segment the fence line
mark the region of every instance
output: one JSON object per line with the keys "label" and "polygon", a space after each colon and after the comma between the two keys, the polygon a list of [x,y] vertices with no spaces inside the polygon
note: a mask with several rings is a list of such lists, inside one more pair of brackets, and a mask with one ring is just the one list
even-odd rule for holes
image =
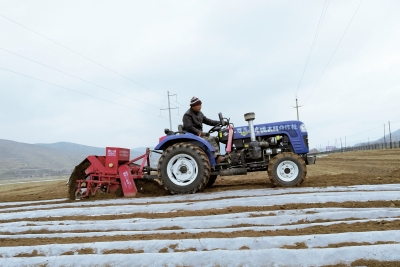
{"label": "fence line", "polygon": [[330,150],[315,152],[310,152],[310,154],[321,154],[340,153],[353,151],[370,150],[391,149],[400,148],[400,141],[395,141],[397,142],[376,143],[364,144],[356,146],[351,147],[335,148],[334,148]]}

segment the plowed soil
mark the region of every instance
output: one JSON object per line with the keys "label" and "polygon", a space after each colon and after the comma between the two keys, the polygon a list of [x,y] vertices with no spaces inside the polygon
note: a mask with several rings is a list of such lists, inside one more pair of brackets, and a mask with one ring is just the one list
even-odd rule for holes
{"label": "plowed soil", "polygon": [[[238,224],[225,227],[237,229],[232,232],[204,231],[193,233],[178,226],[161,227],[156,229],[158,233],[148,233],[129,235],[124,234],[87,236],[68,236],[64,237],[46,236],[48,234],[83,233],[89,230],[51,230],[35,228],[17,233],[0,231],[0,235],[10,235],[5,239],[1,239],[0,247],[34,246],[50,244],[76,244],[92,242],[201,239],[218,238],[258,237],[279,236],[293,236],[361,232],[400,230],[400,220],[356,221],[353,217],[349,217],[330,225],[322,224],[327,221],[321,219],[312,221],[313,225],[304,228],[271,230],[253,230],[254,224]],[[307,166],[307,179],[299,188],[368,185],[400,184],[400,149],[338,153],[319,156],[315,165]],[[252,212],[251,217],[256,218],[260,216],[275,216],[280,211],[296,211],[306,209],[333,208],[352,208],[356,209],[379,208],[400,208],[400,198],[389,200],[354,201],[313,203],[293,203],[278,205],[254,206],[234,206],[196,210],[176,210],[172,212],[147,212],[95,215],[88,216],[76,214],[58,217],[38,217],[31,220],[34,227],[36,223],[45,222],[73,220],[79,221],[96,220],[105,222],[109,221],[140,218],[147,219],[172,219],[191,216],[204,216],[204,217]],[[0,202],[9,202],[51,200],[48,204],[62,204],[64,208],[74,209],[76,202],[67,200],[67,193],[66,180],[59,180],[40,183],[14,184],[0,185]],[[266,171],[257,173],[250,173],[246,176],[219,177],[212,188],[206,189],[204,193],[213,193],[227,191],[273,188]],[[139,190],[136,198],[151,197],[153,200],[152,204],[157,205],[157,197],[169,196],[168,192],[155,181],[137,181],[136,185]],[[346,264],[326,265],[327,266],[400,266],[400,262],[379,261],[365,259]],[[141,248],[127,248],[106,249],[101,254],[139,254],[144,252]],[[37,205],[39,210],[46,211],[55,207],[39,207],[43,203],[30,206],[18,203],[10,204],[6,208],[16,208],[20,212],[29,211]],[[376,245],[372,242],[344,242],[325,246],[329,248]],[[59,255],[93,254],[97,252],[89,248],[84,248],[74,251],[66,251]],[[85,201],[108,199],[121,199],[112,194],[99,193]],[[309,248],[304,242],[282,246],[282,248],[293,250]],[[172,250],[176,252],[196,251],[196,248],[178,249],[168,247],[160,249],[159,253],[167,252]],[[1,214],[7,215],[15,211],[3,209],[0,214],[0,223],[20,222],[20,219],[2,220]],[[15,257],[35,257],[42,254],[35,250]],[[199,202],[216,201],[218,198],[208,200],[176,201],[188,205]],[[28,235],[25,237],[12,238],[16,234]],[[306,224],[310,221],[300,221],[293,224]],[[393,244],[387,240],[377,244]],[[107,207],[119,204],[98,204]],[[243,246],[238,250],[249,250],[249,247]],[[228,200],[233,197],[226,196],[221,199]],[[44,234],[35,238],[27,236]],[[138,203],[137,207],[148,203]]]}
{"label": "plowed soil", "polygon": [[[400,149],[393,149],[391,150],[384,150],[362,151],[330,154],[318,157],[316,164],[307,166],[307,179],[300,187],[348,186],[353,185],[364,185],[400,183]],[[47,200],[67,197],[66,181],[61,180],[39,183],[8,184],[0,186],[0,202],[10,202],[36,200]],[[267,172],[254,172],[244,176],[232,176],[218,177],[213,187],[205,190],[204,192],[215,192],[233,190],[271,188],[273,187],[268,177]],[[169,193],[156,183],[149,181],[136,181],[139,191],[136,197],[153,197],[170,195]],[[118,198],[111,194],[98,194],[97,198],[101,199]]]}

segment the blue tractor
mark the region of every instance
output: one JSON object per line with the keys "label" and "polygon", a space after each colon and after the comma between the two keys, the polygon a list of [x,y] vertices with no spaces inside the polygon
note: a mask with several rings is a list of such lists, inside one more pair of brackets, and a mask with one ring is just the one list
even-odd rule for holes
{"label": "blue tractor", "polygon": [[306,178],[307,170],[306,165],[315,164],[315,156],[309,156],[308,137],[305,125],[300,121],[287,121],[254,125],[255,113],[246,113],[244,117],[249,125],[236,127],[230,121],[219,113],[220,124],[210,129],[209,134],[217,132],[217,141],[225,146],[226,153],[228,156],[226,162],[217,164],[214,158],[214,150],[210,143],[200,137],[184,131],[180,125],[177,133],[166,128],[165,135],[154,149],[163,151],[157,165],[158,177],[164,186],[171,194],[182,194],[195,193],[213,185],[218,176],[224,176],[245,175],[249,172],[266,171],[273,186],[300,186]]}

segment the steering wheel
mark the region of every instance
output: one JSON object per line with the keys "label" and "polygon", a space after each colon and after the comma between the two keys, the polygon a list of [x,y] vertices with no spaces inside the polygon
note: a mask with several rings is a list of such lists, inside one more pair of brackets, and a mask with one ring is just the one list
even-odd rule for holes
{"label": "steering wheel", "polygon": [[224,125],[224,121],[223,116],[221,112],[218,113],[218,114],[221,125],[221,126]]}
{"label": "steering wheel", "polygon": [[218,124],[212,127],[209,131],[209,133],[212,133],[220,130],[222,125],[222,123],[218,123]]}

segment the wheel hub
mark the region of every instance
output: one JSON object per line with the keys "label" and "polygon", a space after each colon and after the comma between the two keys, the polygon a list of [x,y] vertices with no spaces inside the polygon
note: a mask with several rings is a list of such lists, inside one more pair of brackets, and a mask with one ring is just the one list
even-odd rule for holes
{"label": "wheel hub", "polygon": [[280,163],[277,168],[277,174],[280,179],[287,182],[293,181],[297,177],[299,173],[299,169],[295,162],[287,160]]}
{"label": "wheel hub", "polygon": [[178,154],[170,159],[167,165],[167,171],[169,179],[175,184],[181,186],[185,186],[192,183],[196,178],[198,174],[198,166],[194,158],[189,155],[185,154]]}
{"label": "wheel hub", "polygon": [[179,171],[184,174],[187,173],[188,169],[185,165],[181,165],[183,166],[180,166]]}

